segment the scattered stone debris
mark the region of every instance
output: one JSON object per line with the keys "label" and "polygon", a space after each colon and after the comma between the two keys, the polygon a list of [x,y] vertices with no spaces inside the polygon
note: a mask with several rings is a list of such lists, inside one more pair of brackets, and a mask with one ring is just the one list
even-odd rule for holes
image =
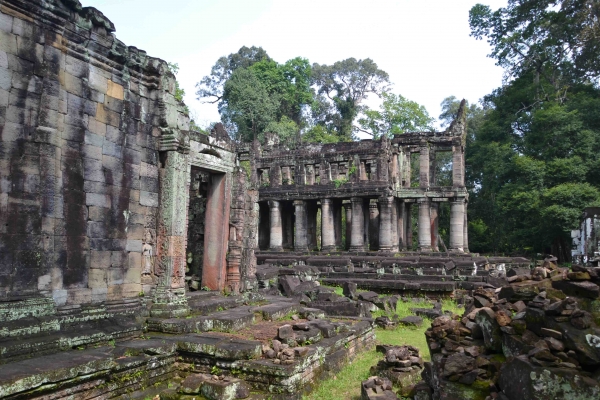
{"label": "scattered stone debris", "polygon": [[370,374],[389,379],[393,385],[399,389],[398,394],[404,397],[409,396],[412,392],[416,383],[420,381],[420,377],[424,363],[417,348],[412,346],[400,346],[378,345],[376,350],[384,354],[384,359],[378,362],[376,366],[371,367]]}
{"label": "scattered stone debris", "polygon": [[392,388],[392,384],[389,379],[372,376],[366,380],[361,382],[361,400],[396,400],[400,398],[393,392]]}

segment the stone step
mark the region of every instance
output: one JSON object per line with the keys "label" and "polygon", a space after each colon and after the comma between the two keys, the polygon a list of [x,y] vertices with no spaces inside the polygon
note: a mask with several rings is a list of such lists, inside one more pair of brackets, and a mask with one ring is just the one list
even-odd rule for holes
{"label": "stone step", "polygon": [[223,311],[212,313],[206,316],[202,316],[183,318],[173,318],[167,319],[151,318],[147,319],[148,331],[176,334],[183,334],[188,333],[214,331],[231,332],[236,331],[254,322],[255,316],[251,306],[242,306]]}
{"label": "stone step", "polygon": [[198,356],[208,356],[226,360],[246,360],[257,359],[262,356],[262,351],[261,342],[234,338],[216,333],[204,333],[202,334],[192,334],[173,336],[152,335],[151,339],[174,344],[179,352],[180,351]]}
{"label": "stone step", "polygon": [[[322,283],[330,285],[336,285],[340,286],[347,282],[351,282],[356,283],[359,288],[364,289],[378,291],[382,290],[403,291],[414,291],[451,292],[460,285],[460,281],[434,281],[428,280],[414,281],[387,279],[372,279],[350,278],[322,278]],[[477,283],[471,283],[472,286]]]}
{"label": "stone step", "polygon": [[[61,352],[56,354],[41,356],[0,366],[0,398],[8,400],[29,398],[44,399],[75,398],[82,399],[118,397],[157,383],[171,380],[175,373],[176,347],[172,342],[163,341],[137,340],[125,345],[107,346],[82,350]],[[137,352],[131,352],[130,348],[135,348]]]}
{"label": "stone step", "polygon": [[114,340],[121,340],[136,336],[142,333],[142,325],[133,319],[127,318],[112,318],[71,327],[50,333],[40,333],[22,338],[16,338],[12,337],[0,339],[0,364],[42,355],[51,354],[84,346],[104,344]]}
{"label": "stone step", "polygon": [[265,306],[254,307],[252,311],[255,313],[260,313],[263,319],[270,321],[276,320],[284,317],[289,314],[298,313],[302,306],[298,302],[292,301],[285,301],[281,300],[281,301],[277,303],[264,305]]}
{"label": "stone step", "polygon": [[244,300],[241,296],[224,296],[219,293],[198,291],[189,293],[187,297],[188,299],[188,305],[192,311],[193,314],[206,315],[215,312],[230,309],[241,305]]}

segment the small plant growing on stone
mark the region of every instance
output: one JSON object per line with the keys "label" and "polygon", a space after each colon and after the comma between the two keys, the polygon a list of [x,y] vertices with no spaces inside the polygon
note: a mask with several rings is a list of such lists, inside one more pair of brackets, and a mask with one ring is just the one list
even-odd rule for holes
{"label": "small plant growing on stone", "polygon": [[116,343],[114,339],[112,339],[108,341],[108,343],[111,347],[115,347]]}
{"label": "small plant growing on stone", "polygon": [[210,291],[210,288],[206,286],[204,286],[200,289],[203,291]]}
{"label": "small plant growing on stone", "polygon": [[211,374],[215,375],[219,375],[222,372],[221,369],[216,366],[213,366],[211,369]]}

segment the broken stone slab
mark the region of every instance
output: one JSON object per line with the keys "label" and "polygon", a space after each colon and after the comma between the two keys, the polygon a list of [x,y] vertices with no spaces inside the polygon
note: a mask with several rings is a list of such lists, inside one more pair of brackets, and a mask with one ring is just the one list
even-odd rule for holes
{"label": "broken stone slab", "polygon": [[344,282],[342,285],[343,295],[353,300],[357,300],[357,284],[353,282]]}
{"label": "broken stone slab", "polygon": [[193,374],[188,376],[187,376],[181,384],[179,391],[180,393],[192,395],[195,394],[200,394],[202,386],[206,381],[211,379],[211,375],[207,374]]}
{"label": "broken stone slab", "polygon": [[366,380],[361,382],[361,400],[398,400],[399,398],[392,390],[392,383],[386,378],[375,377],[371,377]]}
{"label": "broken stone slab", "polygon": [[245,382],[239,379],[227,377],[222,379],[215,379],[214,377],[209,380],[205,381],[201,388],[201,394],[209,400],[230,400],[247,398],[250,394],[249,388]]}
{"label": "broken stone slab", "polygon": [[492,309],[486,307],[480,309],[475,316],[475,321],[482,331],[486,348],[498,352],[502,351],[502,334],[494,312]]}
{"label": "broken stone slab", "polygon": [[581,375],[577,370],[570,368],[554,368],[534,366],[524,355],[509,360],[502,365],[498,380],[498,385],[502,391],[510,400],[517,399],[545,400],[552,399],[597,399],[600,394],[600,386],[598,381]]}
{"label": "broken stone slab", "polygon": [[376,301],[378,299],[379,295],[378,293],[371,291],[367,291],[369,292],[364,292],[358,293],[358,299],[360,300],[372,302]]}
{"label": "broken stone slab", "polygon": [[408,326],[420,327],[423,323],[423,318],[422,318],[418,316],[408,316],[401,319],[400,319],[399,323],[403,325]]}
{"label": "broken stone slab", "polygon": [[561,291],[568,296],[589,298],[590,299],[597,299],[600,295],[600,287],[596,284],[589,281],[573,281],[562,280],[558,281],[552,281],[552,287]]}

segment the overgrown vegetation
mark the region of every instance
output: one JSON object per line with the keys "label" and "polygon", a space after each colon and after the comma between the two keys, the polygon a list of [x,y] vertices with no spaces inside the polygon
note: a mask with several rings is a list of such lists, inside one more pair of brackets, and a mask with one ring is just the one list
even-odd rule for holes
{"label": "overgrown vegetation", "polygon": [[[361,353],[334,376],[320,382],[319,386],[309,395],[302,398],[305,400],[335,400],[360,399],[360,382],[370,376],[369,369],[383,358],[382,354],[376,352],[375,348]],[[419,348],[421,355],[425,361],[430,361],[430,356],[428,351],[424,333],[431,325],[431,321],[425,319],[423,324],[420,328],[410,327],[401,327],[391,330],[376,328],[376,344],[405,345],[409,344]],[[398,301],[396,312],[400,318],[413,314],[408,310],[412,307],[422,307],[424,303],[415,303]],[[455,313],[462,314],[463,310],[457,306],[453,300],[443,300],[443,310],[449,310]]]}

